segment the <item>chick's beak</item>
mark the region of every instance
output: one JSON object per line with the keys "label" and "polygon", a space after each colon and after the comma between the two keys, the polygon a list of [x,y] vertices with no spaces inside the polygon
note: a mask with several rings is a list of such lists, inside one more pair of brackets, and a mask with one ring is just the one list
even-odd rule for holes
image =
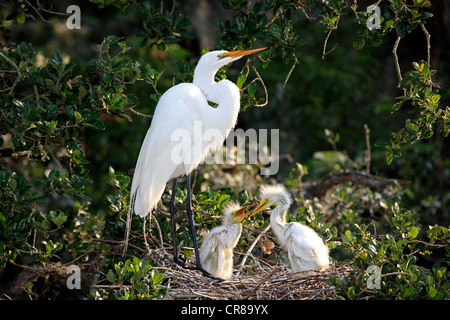
{"label": "chick's beak", "polygon": [[249,218],[250,217],[262,211],[271,205],[271,202],[267,199],[265,199],[261,201],[255,209],[252,210],[254,211],[249,212],[247,217]]}
{"label": "chick's beak", "polygon": [[238,210],[233,213],[234,217],[234,221],[235,220],[237,224],[238,223],[242,222],[249,214],[249,212],[245,212],[249,205],[245,205]]}
{"label": "chick's beak", "polygon": [[249,55],[263,50],[267,49],[265,46],[264,48],[260,48],[244,50],[238,50],[234,51],[226,52],[221,55],[221,58],[228,57],[233,58],[231,59],[236,59],[246,55]]}

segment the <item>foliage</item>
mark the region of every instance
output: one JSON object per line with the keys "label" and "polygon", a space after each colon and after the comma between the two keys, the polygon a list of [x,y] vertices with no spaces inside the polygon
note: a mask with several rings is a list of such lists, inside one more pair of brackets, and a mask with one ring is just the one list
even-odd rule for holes
{"label": "foliage", "polygon": [[[432,254],[430,247],[446,247],[447,253],[447,265],[449,253],[448,246],[450,234],[450,229],[436,225],[430,226],[426,232],[426,237],[429,242],[418,240],[419,231],[416,219],[411,211],[399,207],[398,202],[389,207],[391,218],[389,222],[392,232],[388,234],[376,236],[369,231],[369,225],[354,224],[353,231],[347,230],[343,237],[342,244],[338,246],[351,252],[353,257],[352,261],[353,271],[350,275],[330,278],[329,282],[336,286],[337,290],[336,299],[360,299],[364,298],[377,299],[448,299],[450,290],[447,267],[433,264],[431,268],[425,268],[417,264],[419,259]],[[380,272],[377,276],[370,272],[370,266],[376,266]],[[436,239],[441,245],[435,245]],[[374,279],[380,282],[374,285]]]}
{"label": "foliage", "polygon": [[414,70],[408,71],[405,75],[401,82],[405,96],[398,97],[399,101],[392,108],[392,112],[399,110],[406,102],[410,102],[411,109],[420,111],[417,118],[408,118],[405,123],[405,128],[393,133],[388,141],[384,140],[378,141],[377,145],[387,148],[386,160],[390,164],[394,158],[401,156],[401,151],[400,146],[405,143],[412,144],[422,139],[429,139],[434,133],[435,127],[446,136],[450,133],[450,107],[443,109],[439,106],[441,96],[438,92],[439,85],[432,81],[432,77],[437,71],[431,70],[425,61],[420,61],[419,63],[413,62]]}
{"label": "foliage", "polygon": [[[409,33],[421,34],[429,46],[428,29],[433,17],[430,1],[381,1],[378,27],[376,11],[361,7],[357,1],[275,0],[256,1],[220,0],[220,5],[230,16],[218,15],[214,21],[216,48],[230,50],[257,46],[269,48],[244,62],[220,71],[217,78],[229,76],[241,89],[242,126],[280,128],[285,159],[295,158],[275,177],[260,177],[255,166],[245,165],[218,168],[215,164],[199,167],[193,203],[196,223],[200,225],[199,236],[220,223],[220,214],[229,200],[243,204],[253,199],[260,184],[278,181],[286,184],[297,198],[289,219],[310,225],[323,237],[338,239],[328,241],[336,264],[349,263],[354,270],[348,275],[328,280],[336,287],[336,299],[449,299],[448,263],[449,259],[448,196],[449,161],[442,141],[449,134],[448,88],[442,88],[440,83],[445,83],[445,66],[430,66],[429,47],[426,60],[408,61],[414,68],[402,74],[396,53]],[[83,297],[91,299],[163,299],[167,292],[166,280],[147,256],[147,240],[153,248],[172,241],[172,232],[167,212],[170,190],[164,193],[158,212],[147,225],[147,239],[142,236],[145,220],[133,216],[130,246],[125,256],[121,255],[129,202],[131,173],[152,112],[162,92],[174,84],[191,80],[197,57],[212,48],[192,48],[198,34],[191,22],[196,17],[180,2],[149,1],[93,0],[83,8],[82,30],[57,37],[65,18],[55,13],[65,12],[64,4],[56,3],[49,7],[22,0],[9,0],[0,10],[0,156],[0,283],[9,281],[3,274],[20,279],[20,272],[38,266],[81,264],[89,266],[96,274],[83,280]],[[326,199],[303,199],[304,183],[343,169],[374,172],[412,180],[411,185],[376,190],[349,183],[333,188]],[[395,52],[395,70],[402,92],[396,99],[380,97],[376,89],[383,64],[382,48]],[[186,189],[181,184],[175,191],[178,230],[176,236],[184,248],[181,252],[187,260],[192,256],[192,242],[184,215]],[[268,216],[260,213],[245,225],[237,250],[246,251],[250,242],[268,223]],[[26,297],[56,298],[61,294],[58,286],[42,289],[38,284],[49,272],[23,284]],[[356,142],[355,128],[360,128],[368,122],[379,149],[370,150],[369,136]],[[368,288],[369,266],[378,266],[381,271],[380,289]],[[276,263],[288,261],[280,247],[275,247],[267,257]],[[108,26],[107,19],[120,19],[123,29]],[[98,30],[90,24],[94,19],[105,24]],[[277,242],[269,231],[265,237]],[[398,39],[390,49],[390,39]]]}
{"label": "foliage", "polygon": [[166,295],[167,288],[161,285],[165,278],[163,274],[157,272],[152,266],[151,262],[147,261],[141,261],[135,257],[131,260],[122,261],[114,265],[114,269],[110,269],[107,274],[107,279],[110,283],[119,285],[120,290],[108,289],[99,289],[90,293],[89,299],[102,300],[149,300],[160,299]]}

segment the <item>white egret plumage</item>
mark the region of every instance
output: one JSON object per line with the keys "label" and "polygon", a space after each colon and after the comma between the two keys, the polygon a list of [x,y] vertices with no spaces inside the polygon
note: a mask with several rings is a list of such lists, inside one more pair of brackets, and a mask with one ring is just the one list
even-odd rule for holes
{"label": "white egret plumage", "polygon": [[299,272],[309,270],[323,271],[329,267],[329,249],[322,239],[314,230],[307,226],[297,222],[287,223],[286,218],[287,211],[292,203],[291,197],[283,185],[268,185],[261,187],[259,196],[260,204],[254,209],[250,215],[255,214],[273,205],[277,206],[272,210],[270,218],[270,224],[279,242],[287,251],[291,266],[294,272]]}
{"label": "white egret plumage", "polygon": [[[141,148],[135,169],[130,194],[130,205],[125,242],[125,249],[128,241],[132,212],[142,217],[149,215],[156,206],[164,191],[167,182],[174,179],[172,194],[175,190],[176,178],[183,175],[187,175],[187,213],[193,239],[197,265],[198,269],[203,270],[199,257],[196,236],[191,207],[190,172],[199,165],[210,152],[218,149],[223,143],[231,129],[235,126],[240,106],[240,92],[237,86],[227,79],[215,82],[215,74],[222,67],[245,56],[265,49],[265,48],[248,50],[226,51],[213,51],[203,55],[196,66],[194,73],[193,83],[183,83],[176,85],[165,92],[161,97],[156,107],[151,124]],[[175,229],[174,206],[171,204],[171,212],[174,254],[174,261],[179,262],[178,258]],[[216,134],[220,132],[220,138],[209,139],[203,134],[212,129]],[[216,108],[209,106],[208,101],[218,104]],[[197,126],[199,132],[194,132]],[[182,139],[182,148],[179,147]]]}
{"label": "white egret plumage", "polygon": [[241,222],[251,213],[245,213],[246,206],[240,207],[239,204],[231,203],[224,209],[222,217],[222,225],[212,228],[204,237],[200,250],[200,257],[201,263],[204,269],[211,274],[222,279],[230,279],[233,271],[233,249],[237,244],[242,231],[242,226]]}

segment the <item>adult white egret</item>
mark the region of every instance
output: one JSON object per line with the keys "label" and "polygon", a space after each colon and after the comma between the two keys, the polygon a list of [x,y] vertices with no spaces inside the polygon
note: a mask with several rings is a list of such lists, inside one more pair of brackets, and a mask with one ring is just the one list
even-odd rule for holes
{"label": "adult white egret", "polygon": [[261,187],[259,197],[261,201],[259,205],[250,213],[250,216],[259,212],[270,206],[275,205],[276,207],[272,210],[270,218],[270,224],[279,242],[287,251],[291,266],[294,272],[299,272],[309,270],[313,270],[322,271],[329,267],[329,252],[328,248],[323,241],[314,230],[309,227],[297,222],[287,223],[286,218],[287,211],[292,202],[290,195],[283,185],[268,185]]}
{"label": "adult white egret", "polygon": [[[240,92],[237,86],[227,79],[215,82],[215,74],[222,67],[245,56],[265,49],[260,48],[251,50],[223,51],[213,51],[203,55],[196,66],[194,73],[193,83],[183,83],[176,85],[165,92],[161,97],[156,107],[151,124],[141,148],[135,169],[131,188],[125,247],[128,241],[132,211],[142,218],[150,213],[156,206],[164,191],[166,183],[173,179],[171,211],[171,222],[173,234],[174,260],[179,264],[176,239],[173,199],[176,185],[176,178],[185,174],[187,175],[187,214],[194,244],[197,268],[207,275],[200,262],[194,224],[192,216],[191,199],[190,172],[198,166],[210,152],[218,149],[223,143],[231,129],[235,126],[240,106]],[[208,101],[218,104],[216,108],[209,106]],[[204,134],[213,132],[214,136]]]}
{"label": "adult white egret", "polygon": [[240,207],[238,203],[230,203],[224,210],[222,218],[222,225],[212,228],[208,234],[204,238],[200,248],[200,258],[203,268],[208,272],[214,276],[223,279],[230,279],[233,271],[233,248],[236,246],[242,231],[242,226],[241,222],[252,212],[245,213],[247,206]]}

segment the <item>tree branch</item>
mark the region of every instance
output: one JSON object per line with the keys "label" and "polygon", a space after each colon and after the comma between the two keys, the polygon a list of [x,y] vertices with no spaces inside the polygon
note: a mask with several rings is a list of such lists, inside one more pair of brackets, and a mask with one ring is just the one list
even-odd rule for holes
{"label": "tree branch", "polygon": [[393,48],[392,52],[394,56],[394,60],[397,73],[398,78],[399,80],[398,87],[400,87],[400,82],[401,84],[402,78],[401,71],[397,54],[397,50],[399,43],[401,39],[400,37],[397,37],[396,41]]}
{"label": "tree branch", "polygon": [[15,63],[10,59],[0,52],[0,56],[12,66],[15,70],[17,74],[17,76],[13,84],[9,89],[1,90],[0,92],[5,92],[9,90],[9,93],[11,96],[18,82],[22,77],[22,75],[19,69]]}
{"label": "tree branch", "polygon": [[429,33],[425,27],[424,24],[421,24],[421,27],[425,35],[427,44],[427,62],[428,66],[432,66],[430,64],[430,52],[431,48],[430,39],[431,37]]}
{"label": "tree branch", "polygon": [[134,105],[130,107],[122,110],[122,115],[125,112],[129,111],[141,117],[149,118],[153,118],[153,115],[149,115],[143,114],[134,110],[134,108],[137,106],[135,105]]}
{"label": "tree branch", "polygon": [[339,22],[340,16],[338,16],[335,26],[330,27],[330,29],[328,33],[324,42],[323,50],[322,55],[322,60],[324,60],[326,55],[333,51],[334,51],[337,46],[337,42],[334,47],[328,51],[326,51],[327,45],[328,40],[333,30],[337,29],[337,26]]}
{"label": "tree branch", "polygon": [[296,56],[293,64],[283,84],[283,89],[286,86],[287,82],[289,79],[293,71],[297,64],[299,64],[299,62]]}
{"label": "tree branch", "polygon": [[373,188],[384,188],[390,185],[396,184],[403,185],[409,184],[408,181],[392,179],[386,179],[382,178],[366,173],[352,171],[348,172],[343,172],[339,173],[331,174],[324,178],[316,182],[314,182],[305,187],[304,191],[304,195],[305,199],[312,199],[315,197],[322,199],[330,189],[336,185],[341,184],[347,182],[351,182],[360,185],[367,186]]}

